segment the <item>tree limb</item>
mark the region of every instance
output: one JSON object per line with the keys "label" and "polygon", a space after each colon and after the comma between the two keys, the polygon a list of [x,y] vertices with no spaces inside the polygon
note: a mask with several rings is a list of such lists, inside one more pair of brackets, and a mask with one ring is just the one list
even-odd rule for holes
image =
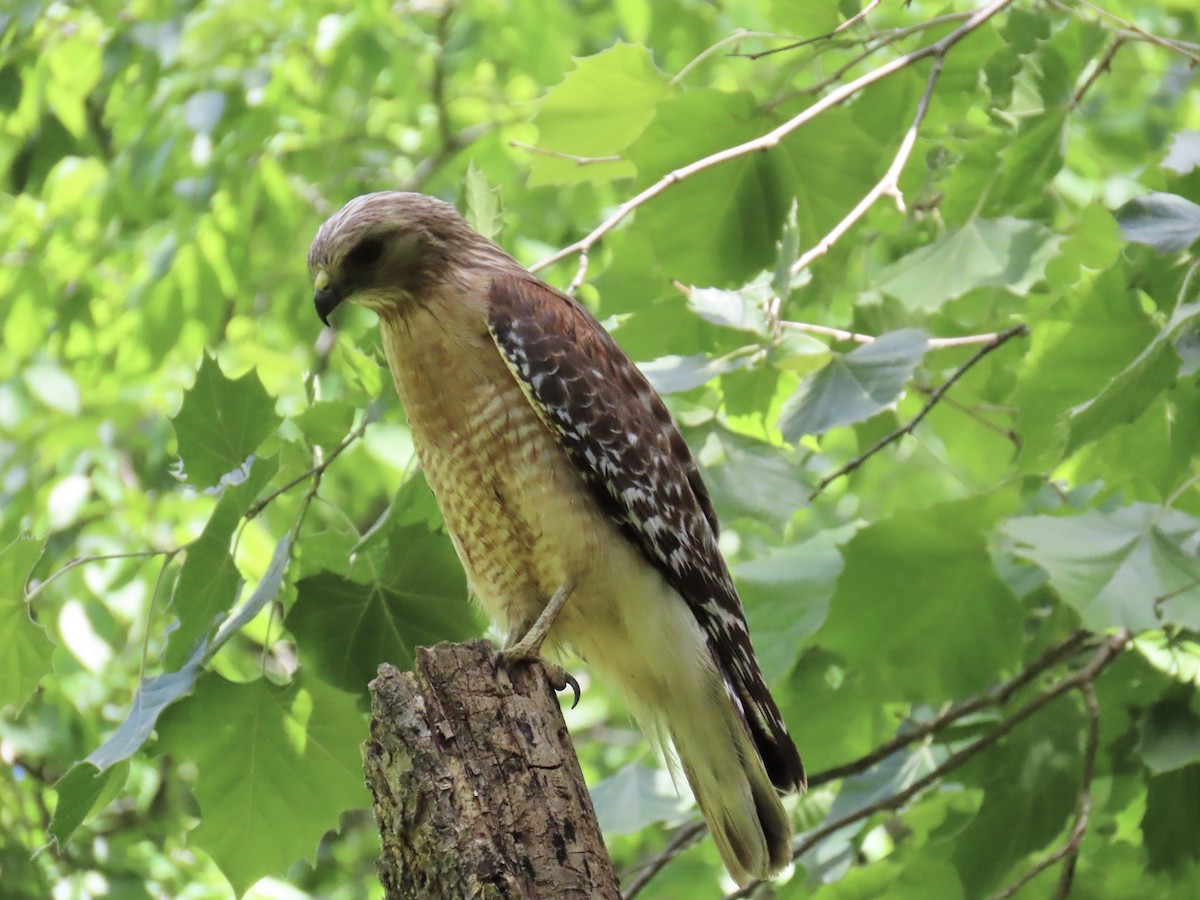
{"label": "tree limb", "polygon": [[496,667],[496,654],[485,640],[418,649],[413,673],[403,674],[386,663],[372,684],[371,738],[363,744],[363,765],[383,840],[378,872],[388,898],[620,898],[588,793],[557,700],[538,664]]}

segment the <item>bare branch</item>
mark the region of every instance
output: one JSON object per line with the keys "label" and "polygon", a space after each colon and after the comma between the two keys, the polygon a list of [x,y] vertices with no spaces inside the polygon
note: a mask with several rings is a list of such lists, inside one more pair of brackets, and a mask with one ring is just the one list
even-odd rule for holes
{"label": "bare branch", "polygon": [[989,900],[1007,900],[1015,895],[1027,884],[1044,871],[1062,860],[1063,866],[1058,886],[1054,895],[1055,900],[1065,900],[1070,894],[1078,853],[1088,826],[1091,808],[1091,788],[1094,777],[1099,740],[1099,708],[1093,684],[1085,681],[1080,687],[1088,717],[1088,725],[1075,818],[1069,837],[1065,844],[1041,860],[1005,889],[993,895]]}
{"label": "bare branch", "polygon": [[[1162,37],[1146,31],[1135,24],[1093,4],[1087,0],[1074,0],[1075,6],[1088,8],[1097,14],[1097,21],[1108,24],[1117,36],[1129,40],[1149,43],[1183,56],[1195,64],[1200,63],[1200,44]],[[1049,4],[1059,10],[1082,18],[1079,9],[1058,0],[1048,0]]]}
{"label": "bare branch", "polygon": [[949,49],[1013,2],[1015,0],[992,0],[977,10],[960,26],[936,42],[892,60],[880,67],[834,90],[796,116],[760,137],[717,152],[666,174],[656,182],[622,204],[592,232],[531,267],[535,272],[570,256],[588,251],[636,209],[674,185],[698,173],[733,159],[774,148],[787,136],[829,109],[838,106],[865,88],[925,58],[943,56]]}
{"label": "bare branch", "polygon": [[[781,320],[780,325],[783,330],[792,330],[828,336],[837,340],[852,341],[863,344],[869,344],[877,340],[876,336],[841,329],[829,326],[785,320]],[[997,332],[942,338],[930,338],[927,342],[929,349],[940,349],[987,343],[999,337]]]}
{"label": "bare branch", "polygon": [[1110,70],[1111,63],[1116,53],[1129,40],[1124,37],[1118,36],[1110,45],[1100,60],[1091,71],[1086,79],[1073,95],[1068,108],[1072,110],[1077,108],[1087,92],[1100,76]]}
{"label": "bare branch", "polygon": [[871,1],[858,12],[840,24],[831,31],[815,37],[799,40],[783,46],[745,55],[749,60],[757,60],[764,57],[828,40],[844,32],[863,19],[878,6],[881,0],[869,0]]}
{"label": "bare branch", "polygon": [[[987,734],[959,751],[950,755],[943,763],[904,789],[829,822],[805,835],[793,848],[793,859],[800,857],[823,839],[849,825],[870,817],[879,812],[896,809],[956,768],[964,764],[983,750],[996,744],[1019,725],[1065,693],[1093,682],[1101,672],[1119,656],[1131,638],[1131,632],[1122,628],[1118,633],[1107,638],[1101,643],[1091,661],[1076,673],[1061,680],[1026,704]],[[763,882],[753,882],[744,888],[726,896],[726,900],[749,897]]]}
{"label": "bare branch", "polygon": [[804,270],[815,260],[829,251],[836,242],[882,197],[886,195],[894,198],[901,213],[906,212],[903,198],[898,185],[899,177],[911,154],[922,122],[927,114],[933,89],[944,67],[941,56],[935,59],[927,80],[924,92],[919,102],[913,119],[899,146],[892,162],[882,177],[848,214],[840,221],[812,248],[800,256],[792,266],[791,271],[794,275]]}
{"label": "bare branch", "polygon": [[620,162],[625,158],[619,155],[612,155],[593,157],[585,157],[531,145],[517,140],[513,140],[508,143],[514,147],[534,153],[572,162],[579,166],[583,166],[608,162]]}
{"label": "bare branch", "polygon": [[1022,324],[1001,332],[994,338],[983,346],[956,370],[951,375],[944,383],[932,392],[928,401],[913,419],[905,425],[882,438],[869,448],[832,473],[821,480],[810,496],[810,500],[816,497],[833,481],[852,472],[885,447],[906,435],[911,434],[949,389],[972,367],[984,357],[1005,344],[1014,337],[1028,335],[1028,327]]}
{"label": "bare branch", "polygon": [[641,868],[641,873],[623,892],[623,900],[632,900],[673,858],[686,849],[702,836],[707,829],[706,823],[702,819],[679,828],[664,850]]}
{"label": "bare branch", "polygon": [[673,86],[678,84],[693,70],[712,55],[730,44],[746,39],[768,38],[777,37],[774,32],[755,32],[742,29],[738,29],[731,34],[708,47],[700,53],[679,70],[670,80],[669,84]]}
{"label": "bare branch", "polygon": [[[369,409],[364,414],[360,424],[344,438],[342,442],[323,459],[308,470],[294,478],[251,505],[243,517],[247,521],[253,519],[267,506],[281,495],[296,486],[310,479],[318,482],[330,464],[345,450],[364,435],[367,427],[374,419]],[[305,509],[311,500],[311,495],[305,502]]]}
{"label": "bare branch", "polygon": [[46,576],[48,577],[31,588],[27,582],[25,586],[25,602],[30,602],[47,587],[58,578],[77,567],[94,562],[109,560],[141,558],[147,558],[162,555],[172,557],[179,552],[179,548],[165,550],[149,550],[103,554],[84,555],[72,558],[58,569]]}

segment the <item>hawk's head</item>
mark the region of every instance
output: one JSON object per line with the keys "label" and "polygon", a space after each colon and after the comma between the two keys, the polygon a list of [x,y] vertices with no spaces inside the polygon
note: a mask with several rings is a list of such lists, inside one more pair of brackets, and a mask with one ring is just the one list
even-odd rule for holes
{"label": "hawk's head", "polygon": [[321,226],[308,252],[308,268],[314,283],[314,298],[318,316],[328,325],[328,315],[343,301],[356,302],[379,311],[403,309],[405,305],[420,301],[428,288],[489,260],[509,259],[497,246],[471,229],[453,206],[430,196],[406,192],[382,192],[363,195],[350,201]]}

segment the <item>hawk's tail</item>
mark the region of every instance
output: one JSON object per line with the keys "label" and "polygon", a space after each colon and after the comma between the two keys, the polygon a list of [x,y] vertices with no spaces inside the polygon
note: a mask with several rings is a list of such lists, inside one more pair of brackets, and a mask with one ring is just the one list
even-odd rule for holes
{"label": "hawk's tail", "polygon": [[726,690],[706,691],[702,703],[707,707],[702,715],[669,716],[666,723],[680,763],[713,836],[727,870],[739,885],[775,875],[790,862],[791,826],[779,796],[746,723]]}

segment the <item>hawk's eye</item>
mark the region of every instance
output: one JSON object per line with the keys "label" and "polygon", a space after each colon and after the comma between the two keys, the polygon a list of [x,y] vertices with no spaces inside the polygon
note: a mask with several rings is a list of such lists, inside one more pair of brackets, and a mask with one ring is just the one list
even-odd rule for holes
{"label": "hawk's eye", "polygon": [[381,258],[383,251],[383,242],[376,238],[366,238],[361,241],[348,253],[346,258],[352,265],[364,267],[372,265]]}

